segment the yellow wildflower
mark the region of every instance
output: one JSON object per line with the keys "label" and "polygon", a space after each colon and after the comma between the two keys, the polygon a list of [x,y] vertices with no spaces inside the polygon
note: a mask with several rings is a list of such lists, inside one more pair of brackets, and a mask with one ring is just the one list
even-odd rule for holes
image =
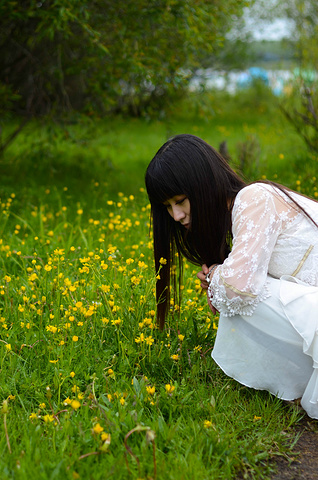
{"label": "yellow wildflower", "polygon": [[110,444],[111,435],[109,433],[103,432],[101,435],[101,439],[103,442],[108,441]]}
{"label": "yellow wildflower", "polygon": [[154,342],[154,340],[152,336],[149,336],[145,338],[145,341],[147,345],[151,346]]}
{"label": "yellow wildflower", "polygon": [[119,318],[116,320],[112,320],[111,323],[116,326],[119,325],[120,325],[121,321],[121,319]]}
{"label": "yellow wildflower", "polygon": [[79,408],[80,408],[81,404],[78,400],[74,399],[75,400],[72,400],[71,404],[70,404],[73,409],[76,410]]}
{"label": "yellow wildflower", "polygon": [[43,416],[43,419],[45,423],[49,423],[54,421],[54,416],[52,415],[47,414]]}
{"label": "yellow wildflower", "polygon": [[175,386],[169,385],[171,384],[166,384],[165,387],[165,389],[167,393],[171,393],[175,390]]}
{"label": "yellow wildflower", "polygon": [[105,429],[98,423],[96,423],[93,428],[94,433],[99,434]]}
{"label": "yellow wildflower", "polygon": [[137,343],[141,343],[145,341],[145,337],[143,333],[141,333],[139,337],[135,338],[135,342]]}
{"label": "yellow wildflower", "polygon": [[147,386],[146,389],[148,394],[150,395],[154,395],[155,391],[155,386],[151,387],[152,386]]}

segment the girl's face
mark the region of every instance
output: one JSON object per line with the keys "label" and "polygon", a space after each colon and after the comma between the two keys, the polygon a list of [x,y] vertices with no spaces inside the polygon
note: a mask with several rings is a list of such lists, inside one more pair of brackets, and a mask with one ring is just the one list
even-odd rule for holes
{"label": "girl's face", "polygon": [[190,209],[190,204],[189,200],[186,195],[182,194],[181,195],[177,195],[165,201],[164,204],[166,207],[168,212],[175,221],[180,223],[187,229],[189,228],[191,220]]}

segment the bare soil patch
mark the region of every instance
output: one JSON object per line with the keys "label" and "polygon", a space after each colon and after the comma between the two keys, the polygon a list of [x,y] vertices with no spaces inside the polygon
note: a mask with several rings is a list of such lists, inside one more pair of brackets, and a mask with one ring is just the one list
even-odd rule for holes
{"label": "bare soil patch", "polygon": [[289,460],[283,457],[279,457],[275,462],[276,472],[271,478],[271,480],[318,480],[318,421],[311,419],[306,415],[295,428],[297,432],[300,436],[294,448],[294,456]]}

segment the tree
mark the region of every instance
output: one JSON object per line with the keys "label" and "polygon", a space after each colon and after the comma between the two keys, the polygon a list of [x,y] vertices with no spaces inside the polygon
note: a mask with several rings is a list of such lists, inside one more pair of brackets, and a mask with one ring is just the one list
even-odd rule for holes
{"label": "tree", "polygon": [[221,49],[224,37],[231,25],[242,13],[248,2],[244,0],[209,0],[94,0],[0,0],[0,57],[2,65],[0,72],[0,101],[3,110],[32,115],[44,114],[54,110],[83,109],[91,113],[97,111],[106,113],[120,110],[137,115],[163,106],[165,101],[183,90],[189,79],[185,72],[191,71],[199,65],[202,58]]}
{"label": "tree", "polygon": [[294,26],[294,30],[293,34],[295,41],[296,51],[299,68],[295,71],[295,75],[293,89],[290,96],[286,101],[281,103],[281,108],[286,117],[304,141],[310,151],[318,155],[318,79],[317,75],[318,55],[318,46],[317,42],[318,32],[318,4],[316,0],[292,0],[287,3],[280,4],[280,6],[288,17],[293,20]]}

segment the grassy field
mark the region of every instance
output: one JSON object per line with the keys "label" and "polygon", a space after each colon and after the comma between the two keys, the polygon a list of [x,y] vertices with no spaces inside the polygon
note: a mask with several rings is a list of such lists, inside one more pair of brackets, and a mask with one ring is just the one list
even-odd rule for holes
{"label": "grassy field", "polygon": [[289,455],[294,440],[293,426],[301,416],[298,412],[266,392],[257,392],[240,385],[225,376],[210,358],[219,320],[208,309],[196,277],[197,267],[186,264],[181,305],[172,304],[167,329],[161,333],[156,327],[154,289],[156,276],[153,270],[152,241],[149,231],[149,206],[143,186],[144,170],[157,149],[170,134],[186,132],[201,136],[215,146],[225,139],[234,161],[242,143],[249,147],[245,168],[251,176],[266,176],[317,197],[312,171],[313,161],[273,107],[255,96],[252,108],[243,95],[235,101],[212,95],[203,99],[199,96],[181,106],[163,121],[90,119],[78,117],[63,125],[30,123],[2,157],[0,244],[1,256],[0,279],[0,398],[1,402],[0,479],[56,479],[230,479],[240,475],[247,478],[269,478],[275,455]]}

